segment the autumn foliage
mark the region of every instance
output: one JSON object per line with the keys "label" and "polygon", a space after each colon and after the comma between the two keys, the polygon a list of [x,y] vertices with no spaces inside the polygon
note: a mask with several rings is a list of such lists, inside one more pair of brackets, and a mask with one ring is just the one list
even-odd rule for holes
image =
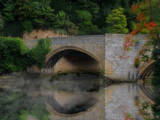
{"label": "autumn foliage", "polygon": [[[132,14],[137,14],[136,21],[137,19],[137,23],[134,28],[130,33],[130,34],[125,37],[125,42],[124,40],[123,46],[124,50],[123,51],[123,55],[120,56],[120,59],[126,59],[130,57],[128,55],[126,58],[126,52],[130,49],[131,49],[132,46],[136,44],[134,42],[135,36],[135,35],[139,33],[143,33],[144,31],[148,34],[151,34],[155,29],[157,25],[154,21],[150,21],[144,11],[143,13],[143,10],[140,10],[142,6],[143,5],[135,4],[137,5],[133,5],[131,6]],[[134,61],[135,67],[138,67],[140,64],[140,57],[142,54],[143,52],[143,55],[145,51],[143,50],[140,51],[142,52],[138,52],[138,54]]]}

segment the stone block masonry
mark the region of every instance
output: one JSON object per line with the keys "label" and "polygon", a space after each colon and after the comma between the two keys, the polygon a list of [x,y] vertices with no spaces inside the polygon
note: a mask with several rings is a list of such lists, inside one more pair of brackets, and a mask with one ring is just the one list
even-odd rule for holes
{"label": "stone block masonry", "polygon": [[[123,43],[125,39],[126,35],[127,34],[106,34],[104,35],[93,35],[75,36],[61,37],[47,38],[52,42],[51,46],[52,50],[51,51],[47,56],[46,62],[53,56],[59,52],[70,49],[78,51],[86,54],[90,56],[97,61],[100,65],[100,70],[104,70],[105,76],[115,80],[128,81],[126,80],[130,81],[136,79],[137,75],[137,70],[134,66],[134,60],[138,52],[141,48],[142,46],[145,42],[146,36],[144,35],[139,35],[135,37],[139,40],[139,44],[135,46],[133,46],[131,51],[127,52],[129,58],[124,60],[119,58],[121,54],[122,56],[123,52]],[[30,48],[34,47],[37,43],[38,40],[28,40],[23,42]]]}
{"label": "stone block masonry", "polygon": [[123,45],[123,43],[127,35],[125,34],[106,34],[105,37],[105,75],[110,78],[115,80],[126,81],[126,80],[128,81],[135,80],[137,76],[137,70],[134,66],[134,60],[137,55],[138,51],[140,50],[142,46],[145,42],[146,36],[144,35],[140,35],[134,37],[139,40],[139,44],[135,46],[132,47],[131,51],[127,52],[127,56],[129,56],[129,58],[127,59],[122,59],[121,60],[120,55],[123,55],[124,50]]}

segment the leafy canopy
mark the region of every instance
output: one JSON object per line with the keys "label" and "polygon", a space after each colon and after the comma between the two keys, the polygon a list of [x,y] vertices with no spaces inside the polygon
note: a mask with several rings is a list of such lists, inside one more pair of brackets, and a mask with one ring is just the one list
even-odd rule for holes
{"label": "leafy canopy", "polygon": [[106,17],[106,22],[108,23],[109,27],[109,31],[112,33],[128,33],[128,29],[126,28],[127,24],[127,20],[126,17],[123,12],[125,10],[122,8],[118,8],[120,9],[116,9],[112,10],[112,13],[108,15],[107,19]]}
{"label": "leafy canopy", "polygon": [[40,39],[36,47],[31,49],[31,50],[25,46],[22,40],[23,39],[17,38],[12,38],[0,37],[0,69],[0,73],[4,73],[17,72],[23,71],[27,69],[29,67],[33,65],[37,65],[40,68],[42,68],[44,64],[45,60],[46,53],[47,54],[50,50],[50,44],[51,44],[49,40],[44,39]]}

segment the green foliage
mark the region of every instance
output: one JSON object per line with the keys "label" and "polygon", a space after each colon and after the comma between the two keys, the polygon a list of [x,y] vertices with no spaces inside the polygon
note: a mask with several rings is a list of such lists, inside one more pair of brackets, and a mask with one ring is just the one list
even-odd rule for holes
{"label": "green foliage", "polygon": [[0,15],[0,30],[2,30],[4,24],[2,18],[1,13]]}
{"label": "green foliage", "polygon": [[1,120],[26,120],[27,116],[30,115],[34,116],[38,120],[49,120],[49,114],[47,110],[44,102],[42,98],[34,98],[28,97],[23,94],[16,92],[17,93],[12,92],[0,91],[0,112]]}
{"label": "green foliage", "polygon": [[16,72],[23,71],[27,69],[27,67],[29,67],[33,65],[37,65],[39,68],[43,67],[43,66],[45,59],[46,54],[50,51],[49,45],[50,47],[50,41],[43,39],[42,39],[38,41],[38,45],[34,48],[30,50],[24,45],[22,40],[19,38],[10,38],[0,37],[0,69],[0,73],[5,73]]}
{"label": "green foliage", "polygon": [[157,25],[155,30],[153,31],[155,32],[150,33],[150,42],[153,46],[152,53],[152,60],[154,60],[155,61],[153,71],[152,84],[154,88],[154,103],[155,103],[152,107],[153,110],[154,120],[159,120],[160,118],[160,76],[159,78],[160,74],[160,35],[159,37],[160,31],[160,14],[159,16],[160,8],[160,1],[158,0],[152,0],[151,4],[150,2],[151,8],[149,12],[148,16],[150,19],[155,21]]}
{"label": "green foliage", "polygon": [[1,11],[3,16],[3,19],[7,22],[13,21],[15,18],[14,12],[15,8],[15,1],[13,0],[9,0],[3,1],[1,0],[0,2],[2,6],[3,4],[3,7],[1,7]]}
{"label": "green foliage", "polygon": [[108,15],[108,18],[107,16],[106,21],[109,25],[109,32],[114,33],[128,33],[128,29],[126,28],[127,24],[127,20],[126,17],[123,12],[125,10],[122,8],[118,8],[120,9],[116,9],[112,10],[112,13]]}
{"label": "green foliage", "polygon": [[147,110],[149,107],[149,103],[148,102],[144,102],[143,104],[142,102],[142,110]]}
{"label": "green foliage", "polygon": [[160,46],[155,46],[153,51],[152,52],[152,59],[155,60],[155,64],[156,68],[155,66],[153,70],[154,71],[153,75],[154,77],[153,78],[153,82],[152,82],[155,87],[160,87],[160,76],[159,78],[160,72],[160,57],[159,59],[160,53]]}
{"label": "green foliage", "polygon": [[46,54],[50,52],[48,51],[52,50],[50,48],[51,42],[49,40],[41,39],[38,41],[38,45],[34,48],[31,49],[30,53],[29,53],[31,58],[34,60],[36,65],[40,68],[42,68],[44,65],[46,57]]}
{"label": "green foliage", "polygon": [[84,28],[86,27],[84,26],[88,26],[92,25],[92,15],[89,11],[77,10],[77,14],[79,21],[79,27],[83,29]]}
{"label": "green foliage", "polygon": [[2,31],[2,35],[6,36],[15,37],[21,37],[23,33],[23,29],[21,23],[17,22],[13,21],[15,22],[11,22],[5,23],[5,24]]}
{"label": "green foliage", "polygon": [[21,99],[23,96],[22,94],[12,93],[10,93],[0,92],[0,109],[1,107],[0,112],[1,120],[11,120],[9,119],[15,120],[19,120],[19,116],[17,115],[19,110],[20,109],[23,107],[19,105],[22,105],[24,101]]}
{"label": "green foliage", "polygon": [[24,58],[21,56],[24,56],[20,53],[21,51],[21,50],[20,46],[22,42],[22,40],[18,38],[13,39],[15,40],[8,38],[0,38],[0,52],[1,50],[0,57],[0,73],[6,72],[10,72],[12,71],[16,72],[17,71],[22,71],[22,69],[23,69],[21,64],[19,64],[20,62],[21,61],[17,59],[21,57],[22,57],[22,59]]}
{"label": "green foliage", "polygon": [[154,105],[152,107],[154,118],[154,120],[159,120],[160,118],[160,91],[159,87],[156,87],[154,90],[155,97],[154,100]]}
{"label": "green foliage", "polygon": [[[45,27],[49,28],[52,27],[52,22],[54,22],[55,17],[53,13],[54,10],[49,6],[50,2],[50,0],[44,0],[40,2],[39,0],[24,0],[26,1],[22,0],[17,0],[19,1],[16,1],[15,5],[16,7],[15,12],[15,16],[17,16],[18,20],[22,23],[24,30],[24,31],[28,31],[29,32],[34,28],[47,28]],[[28,27],[26,26],[29,25]]]}
{"label": "green foliage", "polygon": [[23,30],[29,32],[31,32],[33,29],[32,21],[26,20],[22,22]]}
{"label": "green foliage", "polygon": [[54,27],[57,28],[63,28],[63,27],[65,24],[66,15],[63,11],[59,11],[56,15],[56,19]]}
{"label": "green foliage", "polygon": [[98,30],[97,26],[92,24],[92,14],[88,11],[81,10],[77,10],[76,13],[77,13],[78,23],[78,27],[79,27],[81,31],[81,35],[82,34],[88,33],[91,34],[98,31]]}
{"label": "green foliage", "polygon": [[[3,35],[6,36],[10,36],[12,33],[12,36],[20,36],[20,34],[15,33],[11,30],[18,29],[20,29],[21,33],[21,34],[25,31],[31,32],[34,29],[52,29],[56,30],[61,29],[66,31],[70,34],[72,35],[77,34],[77,32],[75,33],[74,34],[72,28],[76,29],[76,31],[79,30],[78,34],[103,34],[107,32],[111,32],[110,30],[110,26],[107,25],[105,18],[110,14],[112,9],[115,9],[120,7],[125,8],[124,10],[124,14],[126,17],[128,26],[126,26],[130,31],[133,25],[132,24],[135,20],[135,15],[133,15],[131,11],[130,6],[138,0],[121,0],[114,2],[116,1],[110,0],[105,1],[103,0],[80,0],[76,1],[70,0],[4,0],[0,0],[0,9],[5,25],[3,26],[7,26],[7,28],[6,28],[2,30],[5,31]],[[14,26],[14,28],[10,29],[8,29],[8,22],[10,24],[18,23],[22,24],[18,28]],[[75,28],[78,26],[79,28],[80,29]],[[78,13],[77,15],[77,11],[79,11]],[[116,26],[119,27],[121,26]]]}
{"label": "green foliage", "polygon": [[126,115],[127,118],[133,118],[134,117],[131,113],[127,112]]}
{"label": "green foliage", "polygon": [[38,101],[37,103],[33,105],[28,107],[28,110],[22,110],[20,111],[20,115],[19,116],[20,120],[25,120],[28,118],[26,117],[30,115],[36,118],[38,119],[36,120],[50,120],[48,116],[49,114],[45,107],[45,103],[44,105],[43,101]]}

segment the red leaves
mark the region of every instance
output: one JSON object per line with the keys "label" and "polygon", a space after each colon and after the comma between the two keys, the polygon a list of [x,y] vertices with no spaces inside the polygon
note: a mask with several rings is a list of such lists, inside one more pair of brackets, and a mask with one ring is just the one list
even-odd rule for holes
{"label": "red leaves", "polygon": [[129,57],[126,53],[128,49],[129,48],[133,46],[133,42],[132,37],[131,35],[127,35],[125,38],[125,40],[123,44],[124,52],[123,50],[123,55],[120,55],[120,59],[128,59]]}
{"label": "red leaves", "polygon": [[124,53],[123,55],[120,55],[120,59],[128,59],[130,57],[128,56]]}
{"label": "red leaves", "polygon": [[158,25],[154,22],[150,22],[150,24],[149,22],[150,26],[155,27]]}
{"label": "red leaves", "polygon": [[[127,35],[123,44],[124,52],[123,50],[123,55],[120,56],[120,59],[126,59],[129,57],[126,54],[127,51],[131,49],[131,48],[134,44],[135,43],[133,37],[134,39],[134,36],[138,33],[145,33],[143,32],[149,33],[147,32],[152,33],[157,25],[156,23],[152,21],[153,22],[148,22],[148,19],[145,12],[144,14],[144,11],[142,11],[139,4],[135,4],[137,5],[133,5],[131,6],[132,14],[135,13],[135,10],[137,14],[136,21],[137,19],[137,23],[134,30],[129,33],[132,35]],[[135,63],[135,67],[138,67],[140,63],[139,54],[140,56],[145,53],[143,52],[145,51],[141,51],[138,53],[138,57],[136,57],[134,63]]]}
{"label": "red leaves", "polygon": [[128,35],[128,37],[127,35],[123,44],[125,50],[130,47],[133,46],[132,36]]}
{"label": "red leaves", "polygon": [[141,12],[137,14],[136,20],[139,22],[140,21],[144,21],[144,17],[145,18],[143,13]]}
{"label": "red leaves", "polygon": [[132,33],[130,34],[135,35],[137,32],[137,30],[134,30],[130,32]]}
{"label": "red leaves", "polygon": [[149,22],[151,23],[144,23],[144,27],[145,27],[151,31],[158,25],[154,22]]}
{"label": "red leaves", "polygon": [[131,6],[132,14],[134,14],[138,7],[138,5],[133,5]]}

